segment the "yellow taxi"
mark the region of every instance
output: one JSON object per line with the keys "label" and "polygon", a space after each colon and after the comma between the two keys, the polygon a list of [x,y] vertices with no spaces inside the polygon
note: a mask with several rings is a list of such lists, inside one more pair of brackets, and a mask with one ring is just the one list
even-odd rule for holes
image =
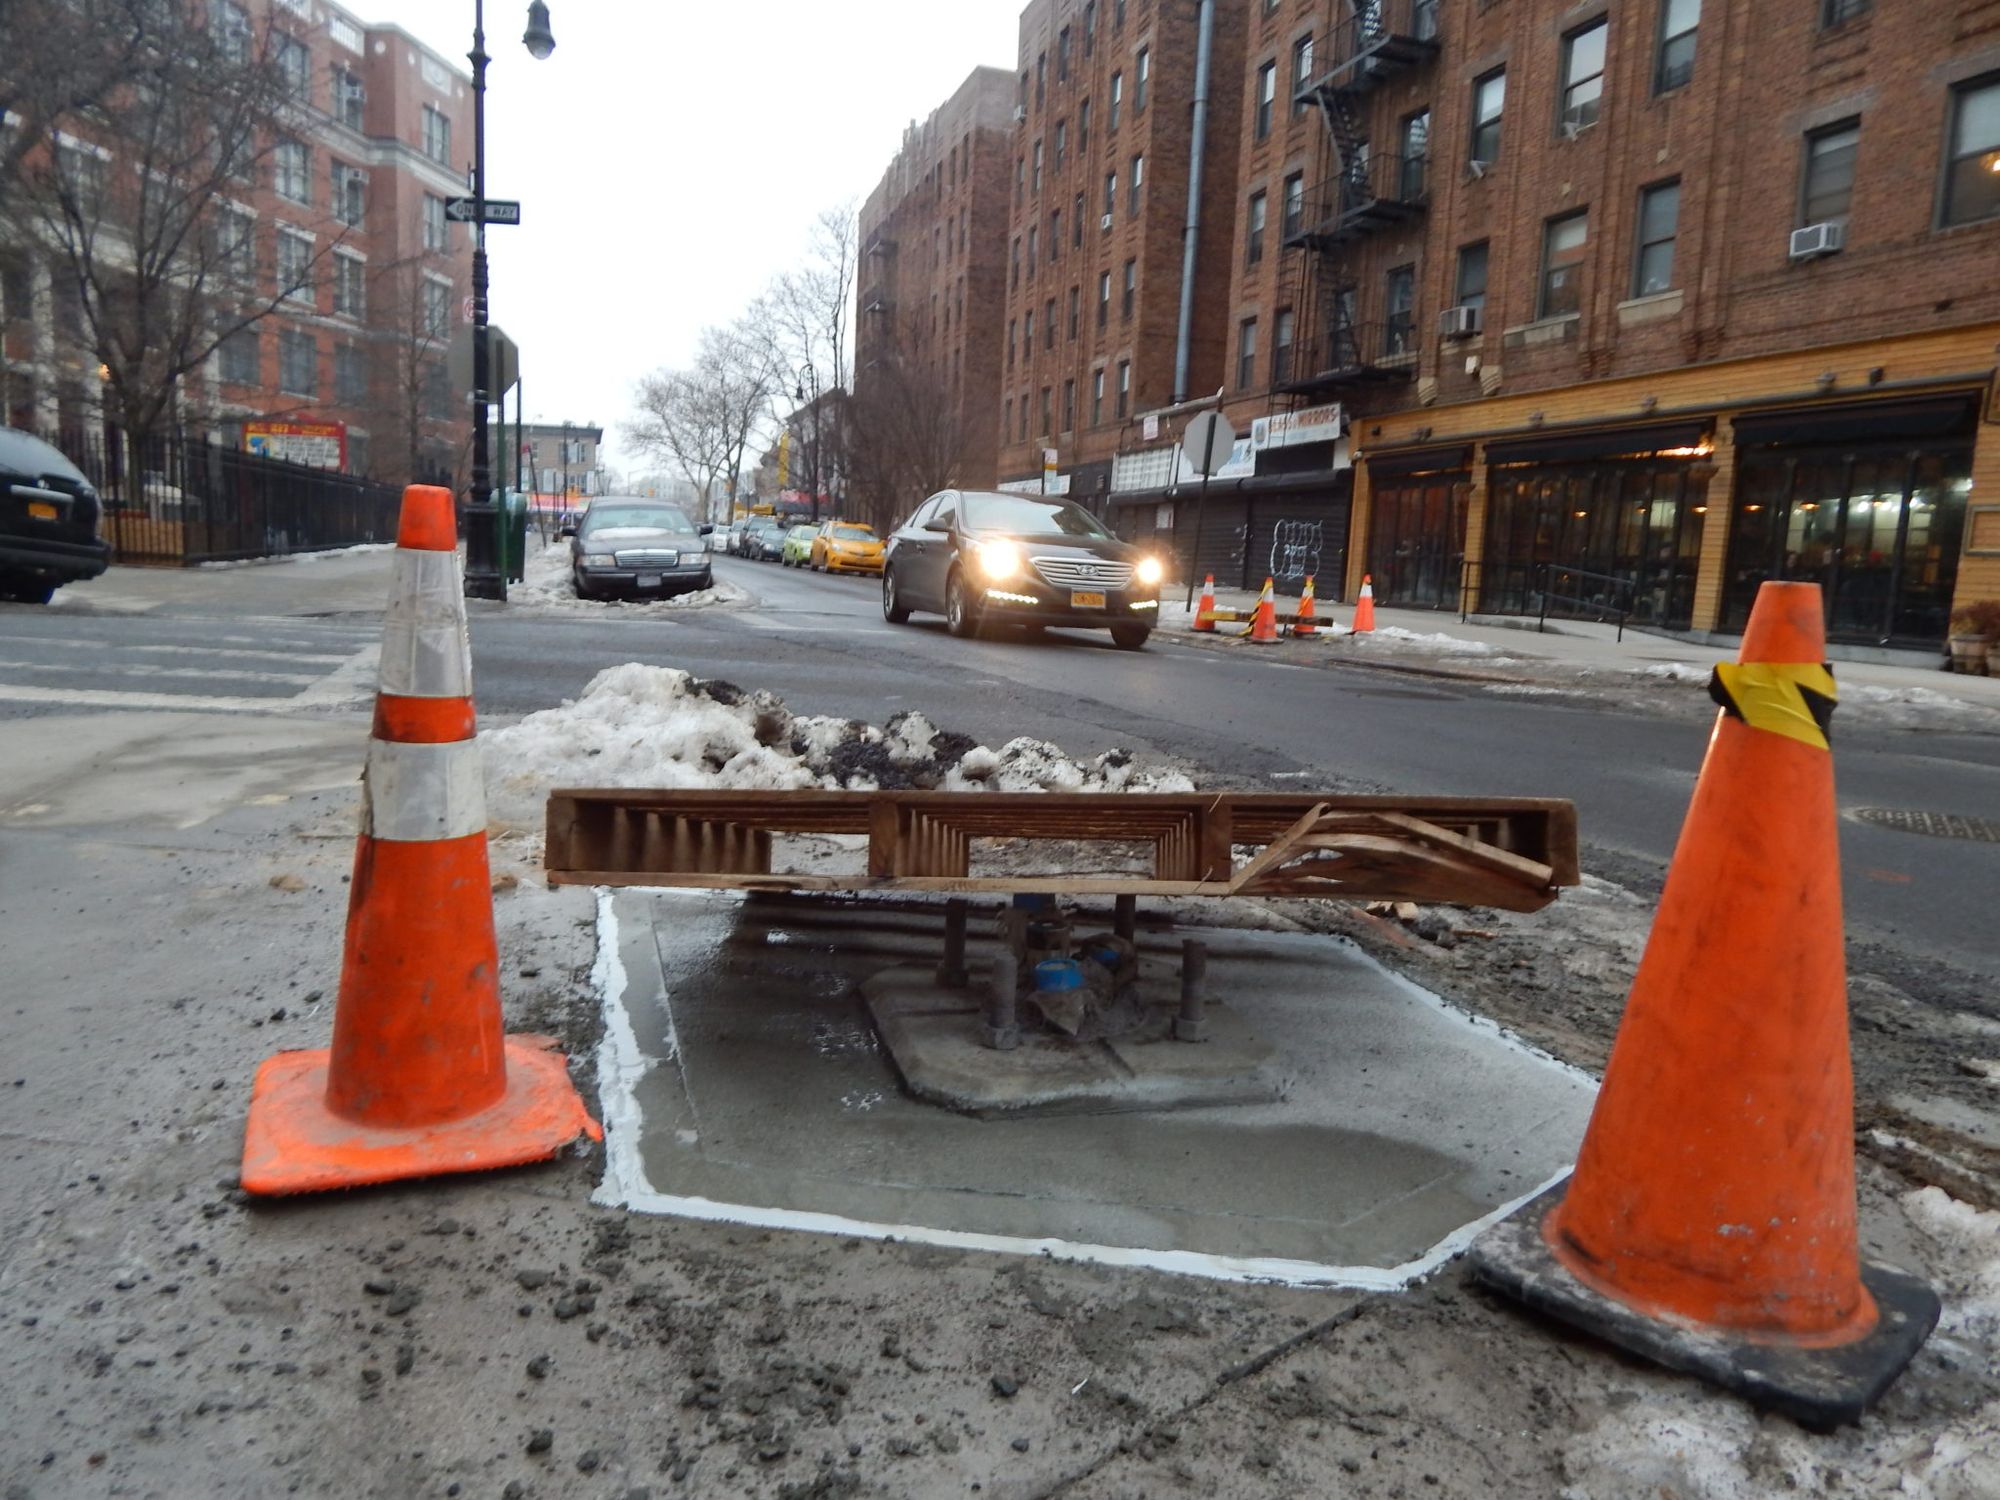
{"label": "yellow taxi", "polygon": [[868,525],[840,520],[828,520],[812,540],[809,560],[811,569],[830,573],[849,572],[880,574],[883,568],[884,544]]}

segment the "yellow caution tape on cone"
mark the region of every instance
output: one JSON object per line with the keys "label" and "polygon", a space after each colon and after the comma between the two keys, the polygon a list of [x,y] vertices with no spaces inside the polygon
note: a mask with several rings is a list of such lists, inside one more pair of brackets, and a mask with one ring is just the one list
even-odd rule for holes
{"label": "yellow caution tape on cone", "polygon": [[1714,668],[1709,694],[1728,713],[1754,728],[1784,736],[1820,749],[1830,749],[1829,726],[1838,693],[1828,664],[1792,663],[1720,663]]}

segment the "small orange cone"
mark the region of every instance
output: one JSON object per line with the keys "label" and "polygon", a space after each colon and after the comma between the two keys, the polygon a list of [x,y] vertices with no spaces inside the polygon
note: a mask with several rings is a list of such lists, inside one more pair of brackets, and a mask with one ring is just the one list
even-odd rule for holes
{"label": "small orange cone", "polygon": [[1313,638],[1316,634],[1314,576],[1308,575],[1304,581],[1299,609],[1291,632],[1294,638]]}
{"label": "small orange cone", "polygon": [[1268,576],[1256,606],[1248,639],[1257,643],[1275,643],[1280,639],[1276,625],[1275,612],[1274,580]]}
{"label": "small orange cone", "polygon": [[1215,622],[1213,616],[1216,606],[1213,573],[1205,576],[1203,589],[1198,601],[1195,620],[1192,629],[1197,632],[1215,633]]}
{"label": "small orange cone", "polygon": [[578,1137],[601,1138],[549,1037],[503,1035],[481,769],[477,747],[452,492],[412,485],[404,492],[372,735],[363,780],[362,813],[330,1050],[282,1052],[265,1060],[254,1079],[241,1170],[242,1187],[252,1194],[287,1194],[526,1163],[551,1157]]}
{"label": "small orange cone", "polygon": [[1836,810],[1827,727],[1834,702],[1818,584],[1764,583],[1734,663],[1718,667],[1710,690],[1722,706],[1568,1191],[1490,1232],[1474,1249],[1474,1271],[1535,1307],[1671,1367],[1692,1372],[1816,1428],[1854,1419],[1893,1382],[1937,1321],[1938,1299],[1921,1281],[1891,1267],[1861,1262],[1857,1243],[1852,1101]]}
{"label": "small orange cone", "polygon": [[1354,619],[1351,629],[1356,634],[1373,632],[1375,628],[1375,609],[1371,575],[1364,575],[1358,598],[1356,602]]}

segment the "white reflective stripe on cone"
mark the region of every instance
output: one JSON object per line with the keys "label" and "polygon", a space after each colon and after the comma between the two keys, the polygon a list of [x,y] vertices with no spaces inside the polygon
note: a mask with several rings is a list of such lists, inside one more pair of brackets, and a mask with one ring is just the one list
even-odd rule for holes
{"label": "white reflective stripe on cone", "polygon": [[385,616],[379,683],[381,692],[401,696],[435,698],[471,696],[471,670],[458,553],[400,549],[394,553],[388,611]]}
{"label": "white reflective stripe on cone", "polygon": [[482,763],[475,740],[438,744],[407,744],[371,739],[363,779],[362,832],[380,840],[410,842],[452,839],[486,831]]}

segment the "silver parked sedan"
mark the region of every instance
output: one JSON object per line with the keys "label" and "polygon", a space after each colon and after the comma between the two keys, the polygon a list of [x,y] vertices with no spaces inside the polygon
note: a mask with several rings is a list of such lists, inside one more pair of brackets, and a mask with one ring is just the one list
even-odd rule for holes
{"label": "silver parked sedan", "polygon": [[668,597],[712,587],[713,578],[704,539],[714,528],[707,524],[696,526],[679,507],[650,499],[609,496],[596,498],[574,528],[563,528],[570,537],[574,588],[579,599]]}

